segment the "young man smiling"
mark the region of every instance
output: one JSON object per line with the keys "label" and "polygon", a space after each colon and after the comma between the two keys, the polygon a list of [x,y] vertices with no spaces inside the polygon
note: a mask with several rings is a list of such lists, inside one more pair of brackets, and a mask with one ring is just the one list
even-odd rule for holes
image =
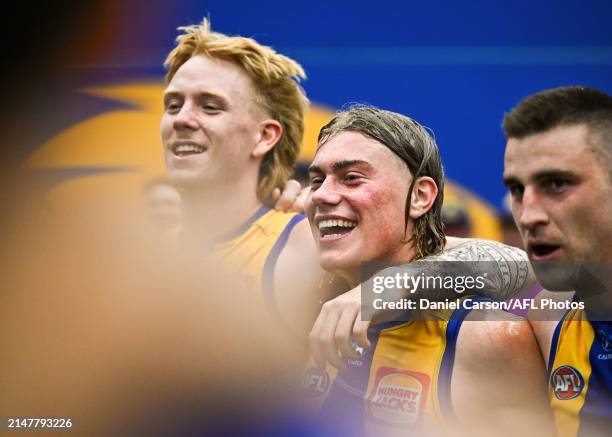
{"label": "young man smiling", "polygon": [[[534,336],[527,322],[501,311],[460,309],[454,310],[415,311],[409,320],[391,321],[370,331],[371,348],[362,350],[338,373],[329,365],[326,370],[309,369],[307,380],[321,382],[309,387],[312,395],[322,399],[322,416],[350,435],[385,435],[394,429],[422,433],[475,432],[518,435],[550,435],[552,422],[545,395],[545,373]],[[340,113],[321,130],[316,154],[311,168],[311,192],[306,203],[309,222],[319,249],[322,266],[331,273],[341,276],[354,287],[361,282],[363,262],[404,263],[441,252],[445,244],[441,221],[442,192],[444,178],[437,146],[422,126],[407,117],[375,108],[359,106]]]}
{"label": "young man smiling", "polygon": [[[201,252],[214,254],[238,274],[244,276],[268,308],[296,331],[307,332],[322,301],[328,298],[325,288],[319,287],[324,274],[318,263],[314,241],[303,215],[272,210],[266,206],[271,204],[276,190],[284,186],[292,172],[302,138],[307,99],[297,82],[305,74],[298,63],[251,39],[212,32],[207,19],[199,25],[184,27],[165,63],[168,70],[161,131],[169,180],[180,190],[182,203],[181,233],[183,242]],[[489,290],[499,300],[516,293],[527,285],[527,280],[517,281],[511,279],[514,269],[529,264],[521,251],[497,243],[474,240],[449,239],[444,254],[447,259],[482,260],[495,261],[496,270],[489,277],[498,279]],[[318,353],[315,341],[315,356],[339,366],[344,364],[335,349],[338,345],[347,357],[351,352],[349,331],[344,328],[342,339],[325,357]],[[340,318],[327,317],[327,303],[318,319],[323,317],[334,326]],[[354,322],[357,318],[353,301],[348,313]],[[286,191],[295,195],[295,185],[290,182]],[[440,297],[454,297],[452,291]],[[424,268],[414,266],[417,274]],[[320,338],[328,344],[328,335]]]}
{"label": "young man smiling", "polygon": [[266,206],[271,204],[274,190],[287,182],[298,154],[304,127],[303,119],[308,102],[297,81],[305,76],[300,64],[249,38],[229,36],[211,31],[209,21],[205,19],[200,25],[181,28],[184,33],[177,38],[177,46],[167,57],[165,64],[168,70],[164,95],[164,112],[161,122],[161,132],[169,180],[180,190],[182,201],[181,241],[188,247],[219,260],[238,276],[242,276],[262,304],[295,331],[304,332],[310,325],[317,303],[325,296],[317,296],[318,285],[323,274],[316,260],[314,243],[303,215],[276,211]]}

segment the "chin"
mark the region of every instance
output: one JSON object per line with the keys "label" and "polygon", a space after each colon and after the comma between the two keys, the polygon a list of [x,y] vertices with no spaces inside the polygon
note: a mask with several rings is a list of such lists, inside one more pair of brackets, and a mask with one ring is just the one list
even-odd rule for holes
{"label": "chin", "polygon": [[329,272],[336,273],[343,270],[347,269],[347,263],[340,257],[332,255],[322,255],[320,262],[322,267]]}
{"label": "chin", "polygon": [[176,171],[168,170],[168,179],[176,188],[185,189],[196,188],[201,186],[205,184],[205,180],[200,176],[196,175],[191,172],[185,171]]}
{"label": "chin", "polygon": [[532,264],[534,271],[539,283],[548,290],[555,291],[570,291],[575,290],[577,284],[578,274],[578,263],[566,262],[532,262]]}

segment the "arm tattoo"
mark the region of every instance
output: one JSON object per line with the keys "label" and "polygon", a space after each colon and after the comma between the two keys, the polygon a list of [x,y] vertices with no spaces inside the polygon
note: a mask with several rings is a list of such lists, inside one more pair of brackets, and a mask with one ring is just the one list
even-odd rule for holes
{"label": "arm tattoo", "polygon": [[[462,261],[466,263],[452,263],[460,271],[454,271],[452,274],[470,276],[478,275],[485,276],[486,285],[483,290],[474,289],[475,293],[497,300],[505,300],[515,296],[527,287],[529,280],[531,267],[525,252],[517,248],[497,242],[492,241],[472,239],[439,254],[422,259],[429,262],[444,261]],[[436,268],[436,264],[432,264],[432,268],[426,268],[426,274],[446,274],[440,270],[444,267]],[[445,262],[438,265],[444,266]]]}

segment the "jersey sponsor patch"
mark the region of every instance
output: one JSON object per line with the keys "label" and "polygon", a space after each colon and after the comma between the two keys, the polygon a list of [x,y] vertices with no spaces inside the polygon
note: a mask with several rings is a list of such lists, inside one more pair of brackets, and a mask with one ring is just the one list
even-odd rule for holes
{"label": "jersey sponsor patch", "polygon": [[367,414],[368,419],[389,424],[401,426],[406,425],[420,425],[424,416],[427,395],[430,384],[430,377],[423,373],[402,369],[382,367],[377,370],[375,382],[366,402]]}
{"label": "jersey sponsor patch", "polygon": [[569,400],[578,397],[584,388],[585,382],[583,377],[578,370],[571,366],[565,365],[556,368],[552,373],[550,380],[551,387],[558,400]]}
{"label": "jersey sponsor patch", "polygon": [[329,388],[330,384],[330,379],[327,371],[316,366],[311,366],[305,371],[302,383],[302,386],[305,393],[310,396],[321,396],[325,394]]}

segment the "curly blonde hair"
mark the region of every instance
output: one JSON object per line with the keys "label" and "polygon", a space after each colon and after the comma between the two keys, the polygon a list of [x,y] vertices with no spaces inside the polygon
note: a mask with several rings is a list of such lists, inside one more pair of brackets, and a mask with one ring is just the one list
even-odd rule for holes
{"label": "curly blonde hair", "polygon": [[231,36],[211,31],[210,19],[206,18],[198,25],[179,27],[178,30],[184,32],[176,38],[177,46],[169,53],[163,65],[167,70],[166,83],[170,82],[180,67],[193,56],[202,55],[232,62],[242,67],[253,82],[257,103],[282,125],[283,132],[279,142],[263,157],[260,168],[257,191],[259,199],[269,204],[274,188],[283,187],[291,175],[297,158],[304,131],[304,116],[309,102],[299,84],[300,80],[306,78],[303,68],[295,61],[252,39],[238,36]]}

